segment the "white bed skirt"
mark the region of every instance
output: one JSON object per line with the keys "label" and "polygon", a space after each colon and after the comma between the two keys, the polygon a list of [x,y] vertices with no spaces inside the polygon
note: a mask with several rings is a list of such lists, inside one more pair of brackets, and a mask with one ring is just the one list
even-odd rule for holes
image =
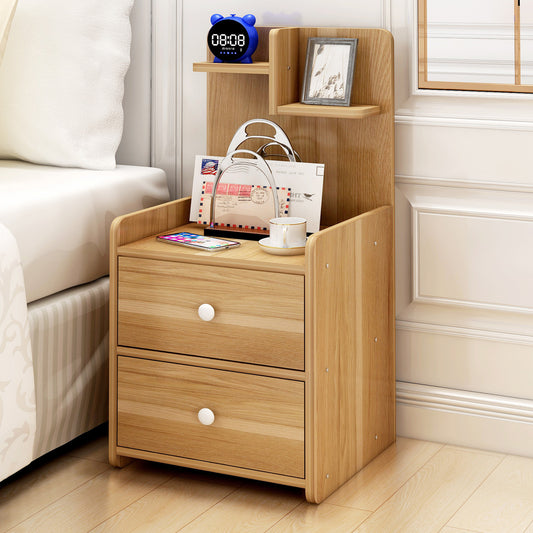
{"label": "white bed skirt", "polygon": [[109,285],[108,276],[91,283],[73,288],[29,304],[28,311],[33,358],[37,412],[37,428],[33,454],[35,459],[97,426],[108,419],[108,296]]}

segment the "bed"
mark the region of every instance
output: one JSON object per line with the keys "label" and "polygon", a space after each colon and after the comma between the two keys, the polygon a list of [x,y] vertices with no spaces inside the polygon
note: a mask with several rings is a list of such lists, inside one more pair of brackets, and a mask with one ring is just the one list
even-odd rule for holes
{"label": "bed", "polygon": [[[107,400],[109,227],[116,216],[169,201],[169,189],[165,172],[149,166],[149,120],[150,96],[138,88],[136,81],[150,79],[149,52],[130,55],[130,51],[149,44],[149,2],[142,0],[95,0],[89,4],[84,0],[6,0],[0,8],[0,204],[0,482],[30,462],[108,420]],[[31,51],[24,41],[30,30],[38,49]],[[58,50],[68,50],[67,59],[56,60]],[[136,128],[122,126],[135,114]]]}

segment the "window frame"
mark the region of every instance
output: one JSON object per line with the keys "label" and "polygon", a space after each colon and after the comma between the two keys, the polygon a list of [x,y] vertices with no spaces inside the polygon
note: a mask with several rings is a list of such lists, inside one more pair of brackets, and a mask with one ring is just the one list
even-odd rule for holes
{"label": "window frame", "polygon": [[428,80],[427,53],[427,6],[428,0],[417,0],[418,58],[418,89],[473,91],[500,92],[515,93],[533,93],[533,85],[525,84],[521,84],[520,13],[520,0],[514,0],[514,60],[515,84],[490,83],[486,82],[463,82]]}

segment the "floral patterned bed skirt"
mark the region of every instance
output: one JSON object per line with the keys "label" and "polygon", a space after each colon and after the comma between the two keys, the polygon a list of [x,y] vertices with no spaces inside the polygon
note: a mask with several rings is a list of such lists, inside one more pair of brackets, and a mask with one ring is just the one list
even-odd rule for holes
{"label": "floral patterned bed skirt", "polygon": [[36,416],[33,363],[28,321],[25,288],[18,247],[14,237],[6,227],[0,224],[0,480],[4,479],[32,461],[36,422]]}

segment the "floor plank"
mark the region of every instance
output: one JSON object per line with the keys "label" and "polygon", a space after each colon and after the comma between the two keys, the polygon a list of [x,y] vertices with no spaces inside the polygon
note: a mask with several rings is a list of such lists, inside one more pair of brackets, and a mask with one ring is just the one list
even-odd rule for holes
{"label": "floor plank", "polygon": [[36,513],[44,509],[72,491],[103,472],[112,468],[107,464],[65,456],[55,458],[50,462],[33,466],[17,474],[0,485],[0,532],[4,532],[22,522]]}
{"label": "floor plank", "polygon": [[398,438],[396,442],[328,498],[326,502],[365,510],[374,511],[389,498],[434,455],[441,449],[444,445],[402,438]]}
{"label": "floor plank", "polygon": [[297,489],[257,482],[248,482],[201,516],[179,531],[186,533],[223,533],[259,533],[263,533],[296,507],[304,500],[303,492]]}
{"label": "floor plank", "polygon": [[108,439],[107,435],[95,436],[95,439],[84,442],[79,446],[72,449],[67,452],[68,456],[97,461],[109,464],[108,453]]}
{"label": "floor plank", "polygon": [[431,459],[404,485],[357,529],[357,533],[394,531],[396,533],[426,533],[439,532],[453,515],[502,460],[504,456],[446,446]]}
{"label": "floor plank", "polygon": [[[111,468],[98,475],[21,523],[10,531],[16,532],[41,533],[48,533],[56,531],[69,531],[69,533],[84,533],[137,500],[172,477],[172,472],[169,468],[153,464],[135,462],[122,469]],[[95,461],[89,462],[95,465],[101,464]]]}
{"label": "floor plank", "polygon": [[0,484],[0,531],[63,532],[73,533],[134,532],[250,532],[289,533],[293,532],[386,533],[487,533],[502,532],[533,533],[533,458],[523,458],[400,438],[396,445],[387,450],[321,505],[305,503],[303,490],[136,460],[121,470],[107,465],[107,438],[98,432],[60,449]]}
{"label": "floor plank", "polygon": [[455,527],[490,533],[499,533],[524,532],[533,521],[533,460],[521,457],[508,456],[501,463],[450,521],[448,525]]}
{"label": "floor plank", "polygon": [[198,517],[242,485],[242,479],[201,472],[195,472],[184,469],[177,472],[173,478],[161,485],[94,529],[94,533],[154,532],[161,533],[173,533]]}
{"label": "floor plank", "polygon": [[441,533],[479,533],[479,531],[468,531],[468,529],[458,529],[454,527],[445,526],[438,532]]}
{"label": "floor plank", "polygon": [[323,532],[334,533],[342,533],[351,532],[363,522],[371,513],[368,511],[350,508],[324,503],[317,505],[306,503],[302,503],[271,528],[268,529],[268,533],[319,533]]}

